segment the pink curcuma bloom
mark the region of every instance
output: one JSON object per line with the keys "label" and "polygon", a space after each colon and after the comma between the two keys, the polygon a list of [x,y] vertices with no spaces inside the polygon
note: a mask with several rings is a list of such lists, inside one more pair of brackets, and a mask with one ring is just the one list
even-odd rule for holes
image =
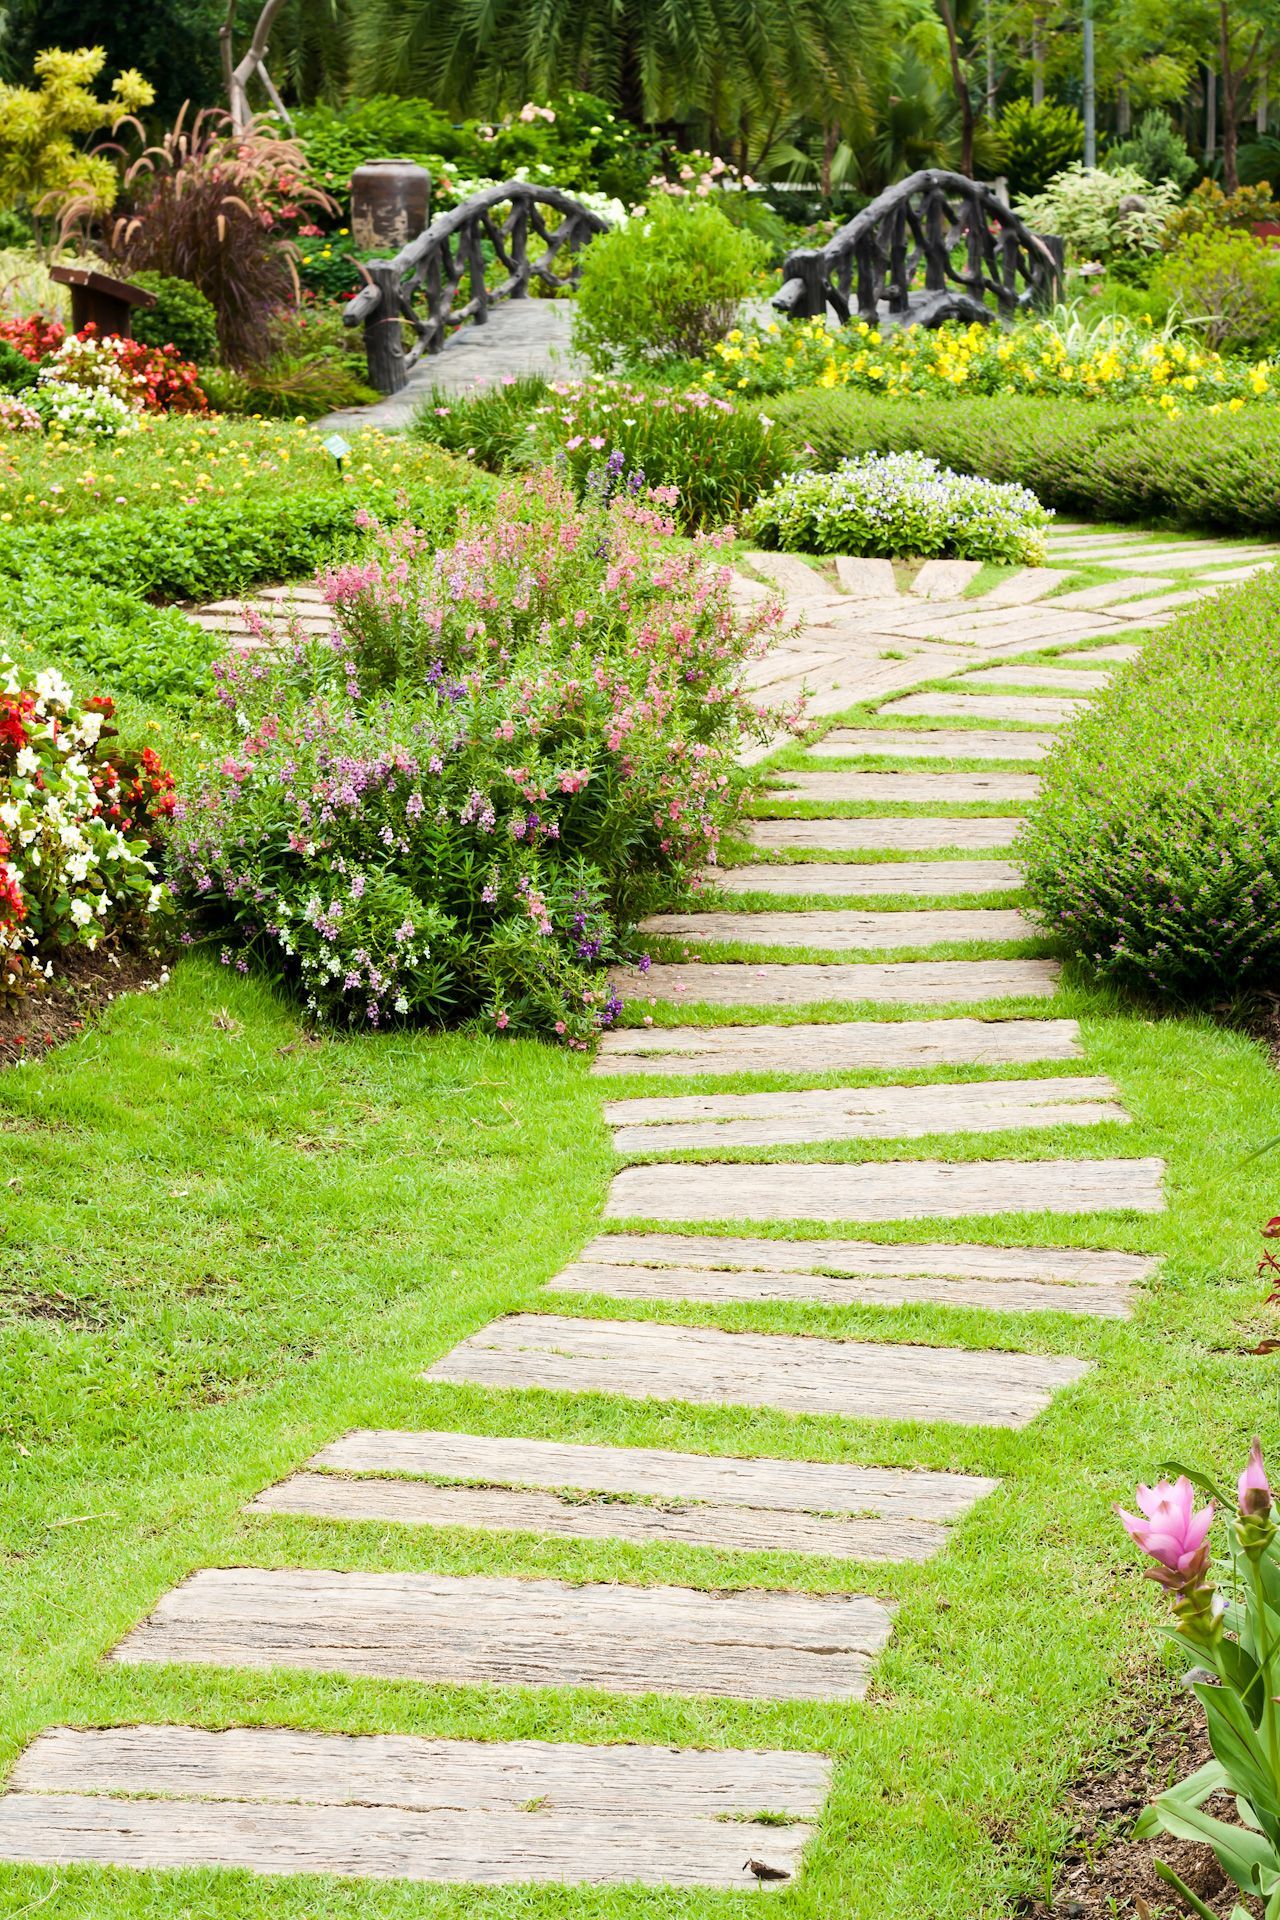
{"label": "pink curcuma bloom", "polygon": [[1127,1532],[1157,1564],[1147,1570],[1148,1576],[1173,1593],[1189,1593],[1203,1586],[1209,1563],[1208,1535],[1216,1512],[1213,1501],[1198,1512],[1194,1511],[1195,1492],[1190,1480],[1183,1475],[1176,1482],[1160,1481],[1154,1488],[1138,1485],[1135,1499],[1144,1517],[1139,1518],[1120,1508],[1116,1510]]}
{"label": "pink curcuma bloom", "polygon": [[1238,1502],[1241,1518],[1265,1517],[1270,1514],[1273,1498],[1264,1466],[1260,1441],[1256,1436],[1252,1442],[1248,1461],[1238,1480]]}

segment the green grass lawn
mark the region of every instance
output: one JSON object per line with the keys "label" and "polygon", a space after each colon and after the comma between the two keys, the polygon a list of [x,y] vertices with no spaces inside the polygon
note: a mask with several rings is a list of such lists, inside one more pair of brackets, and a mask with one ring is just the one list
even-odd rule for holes
{"label": "green grass lawn", "polygon": [[[268,990],[197,958],[179,965],[167,993],[126,1001],[71,1049],[0,1078],[4,1503],[0,1761],[51,1722],[285,1723],[320,1729],[814,1748],[838,1756],[837,1783],[801,1880],[779,1896],[796,1915],[971,1920],[1045,1887],[1062,1833],[1062,1784],[1117,1737],[1158,1664],[1147,1624],[1162,1611],[1108,1509],[1170,1454],[1229,1470],[1254,1428],[1274,1425],[1276,1361],[1247,1351],[1276,1326],[1254,1274],[1258,1225],[1276,1210],[1276,1163],[1244,1156],[1280,1129],[1276,1079],[1256,1044],[1204,1021],[1151,1020],[1077,984],[1046,1009],[1084,1015],[1088,1070],[1112,1073],[1135,1123],[1084,1137],[1022,1134],[838,1149],[839,1159],[1100,1151],[1163,1154],[1170,1167],[1165,1217],[999,1218],[956,1223],[961,1237],[1150,1249],[1166,1263],[1133,1322],[905,1309],[617,1304],[542,1290],[595,1229],[611,1161],[598,1104],[634,1088],[547,1048],[455,1035],[312,1040]],[[900,1603],[895,1633],[865,1705],[623,1699],[596,1692],[430,1687],[319,1675],[106,1666],[102,1657],[169,1587],[195,1567],[235,1562],[868,1591]],[[596,1441],[993,1472],[1004,1486],[959,1526],[946,1553],[925,1567],[862,1566],[801,1557],[242,1515],[244,1501],[351,1425],[432,1425]],[[1022,1433],[428,1385],[419,1376],[434,1357],[498,1312],[541,1305],[587,1314],[1083,1355],[1097,1367]],[[0,1913],[64,1920],[433,1915],[712,1915],[736,1910],[743,1895],[551,1888],[476,1890],[214,1874],[0,1868]],[[945,1222],[857,1230],[886,1240],[946,1238]]]}

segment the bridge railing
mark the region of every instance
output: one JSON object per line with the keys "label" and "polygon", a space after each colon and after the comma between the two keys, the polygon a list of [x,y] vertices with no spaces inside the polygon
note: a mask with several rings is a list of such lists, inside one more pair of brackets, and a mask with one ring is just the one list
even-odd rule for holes
{"label": "bridge railing", "polygon": [[[528,297],[535,278],[551,293],[576,285],[580,272],[579,249],[596,235],[608,230],[608,222],[560,189],[512,180],[491,187],[442,215],[392,259],[364,262],[366,284],[342,310],[345,326],[363,325],[370,382],[380,393],[396,393],[406,385],[409,371],[423,355],[440,352],[450,328],[467,321],[484,325],[490,307],[502,301]],[[542,241],[542,252],[530,252],[531,235]],[[488,275],[496,269],[506,275],[490,285]],[[415,338],[406,352],[405,322]],[[466,279],[466,297],[459,299]]]}
{"label": "bridge railing", "polygon": [[[783,264],[784,285],[771,304],[792,318],[822,316],[829,305],[845,325],[856,314],[874,325],[886,307],[889,314],[926,327],[948,318],[991,320],[990,296],[1003,314],[1051,302],[1060,295],[1064,268],[1063,246],[1059,238],[1035,234],[989,187],[957,173],[924,169],[889,188],[834,235],[823,248],[794,250]],[[954,255],[963,247],[963,260],[958,265]]]}

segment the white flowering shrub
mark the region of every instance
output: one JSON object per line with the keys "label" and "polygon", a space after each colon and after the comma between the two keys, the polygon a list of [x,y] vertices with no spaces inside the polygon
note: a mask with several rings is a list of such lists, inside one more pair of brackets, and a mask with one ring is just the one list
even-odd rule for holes
{"label": "white flowering shrub", "polygon": [[758,501],[746,517],[743,532],[761,546],[808,553],[900,557],[953,557],[1010,564],[1037,565],[1044,559],[1046,529],[1052,517],[1030,489],[954,472],[921,453],[903,452],[844,460],[832,473],[806,472],[786,476]]}
{"label": "white flowering shrub", "polygon": [[137,432],[140,424],[137,412],[127,402],[105,388],[89,388],[62,381],[52,381],[40,385],[33,394],[34,404],[47,430],[71,437],[118,438]]}
{"label": "white flowering shrub", "polygon": [[149,749],[136,757],[111,750],[113,702],[103,697],[81,703],[61,674],[50,668],[27,680],[13,662],[0,655],[0,992],[20,991],[34,968],[51,975],[56,955],[73,946],[95,949],[102,940],[137,933],[167,911],[169,898],[152,857],[152,823],[172,809],[172,778]]}

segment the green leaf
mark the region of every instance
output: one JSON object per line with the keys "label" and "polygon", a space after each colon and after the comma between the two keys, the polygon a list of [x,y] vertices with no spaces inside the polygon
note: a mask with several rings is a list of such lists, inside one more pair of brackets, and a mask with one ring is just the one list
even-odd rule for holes
{"label": "green leaf", "polygon": [[1175,1871],[1164,1863],[1157,1861],[1155,1865],[1155,1871],[1162,1880],[1173,1888],[1201,1920],[1219,1920],[1206,1905],[1197,1897]]}
{"label": "green leaf", "polygon": [[1260,1835],[1228,1825],[1196,1808],[1166,1804],[1162,1798],[1156,1802],[1162,1828],[1174,1837],[1209,1844],[1225,1873],[1245,1892],[1257,1892],[1261,1874],[1274,1874],[1280,1870],[1280,1859],[1270,1841]]}
{"label": "green leaf", "polygon": [[1172,1802],[1193,1808],[1198,1807],[1215,1792],[1226,1788],[1228,1784],[1226,1771],[1221,1762],[1215,1759],[1207,1762],[1183,1780],[1167,1790],[1141,1813],[1133,1831],[1135,1838],[1150,1838],[1160,1829],[1157,1811],[1161,1802]]}

